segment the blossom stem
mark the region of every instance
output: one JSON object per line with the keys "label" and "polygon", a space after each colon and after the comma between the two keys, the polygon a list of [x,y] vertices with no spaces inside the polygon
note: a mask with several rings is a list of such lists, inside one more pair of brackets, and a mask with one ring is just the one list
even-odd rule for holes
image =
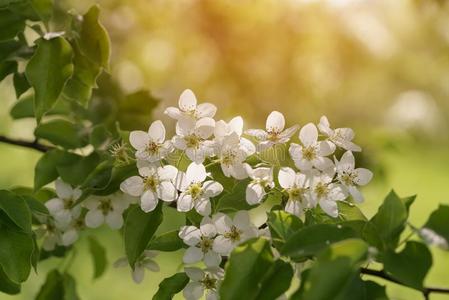
{"label": "blossom stem", "polygon": [[19,140],[10,138],[2,135],[0,135],[0,143],[2,143],[19,146],[36,150],[44,153],[52,149],[52,147],[41,144],[36,140],[32,141]]}

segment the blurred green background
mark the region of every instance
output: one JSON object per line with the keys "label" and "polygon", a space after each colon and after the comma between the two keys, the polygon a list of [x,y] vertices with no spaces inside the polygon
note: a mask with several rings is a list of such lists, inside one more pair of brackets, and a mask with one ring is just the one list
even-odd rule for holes
{"label": "blurred green background", "polygon": [[[101,1],[79,0],[60,0],[62,7],[83,13],[95,2],[102,6],[102,20],[111,35],[113,52],[111,74],[127,93],[147,88],[162,101],[154,116],[174,126],[162,113],[166,106],[175,104],[182,89],[191,88],[201,101],[213,102],[218,108],[217,119],[229,119],[239,113],[246,121],[246,128],[263,127],[268,113],[275,109],[284,112],[288,124],[314,122],[324,113],[336,127],[353,127],[357,134],[356,142],[365,148],[362,163],[375,171],[374,181],[364,189],[366,200],[361,209],[369,216],[373,215],[389,190],[393,188],[402,196],[419,194],[411,213],[411,223],[419,227],[440,203],[449,203],[449,8],[445,1],[405,0],[257,0],[215,0],[211,1],[191,0],[105,0]],[[150,299],[161,280],[180,268],[182,252],[162,254],[157,259],[161,267],[161,273],[147,273],[144,282],[139,285],[133,284],[128,269],[114,269],[111,265],[103,277],[93,282],[91,261],[87,250],[86,237],[94,233],[106,247],[110,264],[125,253],[119,233],[102,228],[95,231],[87,231],[76,246],[78,254],[70,270],[78,282],[78,290],[82,299]],[[32,186],[34,165],[40,156],[38,152],[0,144],[0,188],[22,185]],[[14,100],[13,79],[9,78],[0,85],[0,100],[5,104],[0,111],[0,133],[31,140],[35,122],[21,119],[13,123],[8,114]],[[19,297],[0,295],[1,300],[32,299],[45,279],[46,271],[63,263],[60,259],[52,259],[40,264],[38,276],[32,274]],[[425,284],[449,287],[449,253],[433,249],[435,263]],[[422,294],[390,284],[387,291],[391,299],[422,299]],[[177,228],[184,220],[176,212],[168,209],[161,232]],[[449,297],[431,294],[430,299],[449,299]],[[263,222],[262,215],[255,215],[256,221]]]}

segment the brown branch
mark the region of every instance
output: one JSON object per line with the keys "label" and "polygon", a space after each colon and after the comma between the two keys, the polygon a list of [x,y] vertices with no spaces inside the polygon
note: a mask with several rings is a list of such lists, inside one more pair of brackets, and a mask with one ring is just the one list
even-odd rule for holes
{"label": "brown branch", "polygon": [[[400,285],[404,285],[403,283],[386,273],[385,271],[381,270],[374,270],[366,268],[361,268],[360,271],[363,274],[374,276]],[[444,288],[430,287],[422,287],[421,291],[426,299],[428,299],[429,294],[434,293],[436,293],[449,294],[449,289]]]}
{"label": "brown branch", "polygon": [[3,143],[19,146],[27,148],[36,150],[44,153],[52,149],[51,147],[41,144],[36,140],[34,141],[30,141],[18,140],[12,139],[2,135],[0,135],[0,142]]}

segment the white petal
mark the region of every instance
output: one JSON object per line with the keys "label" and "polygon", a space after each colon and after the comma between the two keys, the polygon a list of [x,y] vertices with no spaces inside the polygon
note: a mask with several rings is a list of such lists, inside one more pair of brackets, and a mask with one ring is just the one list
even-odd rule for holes
{"label": "white petal", "polygon": [[301,203],[298,201],[289,199],[286,204],[285,209],[285,211],[294,215],[298,216],[298,217],[302,215],[302,211],[303,212]]}
{"label": "white petal", "polygon": [[136,266],[134,270],[135,271],[131,271],[132,277],[134,282],[138,284],[142,282],[144,278],[144,274],[145,272],[143,267],[141,266]]}
{"label": "white petal", "polygon": [[158,199],[156,194],[152,191],[150,190],[148,190],[144,192],[141,197],[141,202],[140,204],[141,208],[144,212],[148,212],[153,211],[156,207],[158,203]]}
{"label": "white petal", "polygon": [[313,164],[317,169],[322,170],[332,169],[334,165],[331,159],[330,159],[326,157],[318,157],[312,161]]}
{"label": "white petal", "polygon": [[348,186],[348,190],[352,197],[356,203],[360,203],[364,202],[364,197],[362,193],[354,186],[350,186],[349,188]]}
{"label": "white petal", "polygon": [[58,198],[54,198],[50,200],[46,202],[45,201],[45,205],[50,213],[50,214],[54,214],[58,212],[63,209],[64,209],[64,201]]}
{"label": "white petal", "polygon": [[373,174],[370,170],[363,168],[359,168],[355,170],[355,171],[357,175],[354,181],[355,181],[355,183],[362,186],[365,185],[370,182],[373,176]]}
{"label": "white petal", "polygon": [[165,165],[167,166],[159,167],[157,170],[158,175],[160,180],[164,181],[169,180],[175,180],[175,179],[178,174],[178,169],[175,167],[171,165]]}
{"label": "white petal", "polygon": [[331,154],[335,151],[335,148],[334,144],[328,141],[321,141],[320,143],[319,141],[318,155],[321,156],[327,156]]}
{"label": "white petal", "polygon": [[295,171],[292,169],[288,167],[284,167],[279,170],[278,179],[279,183],[282,188],[287,189],[293,187],[295,183],[296,175]]}
{"label": "white petal", "polygon": [[241,136],[243,131],[243,120],[241,116],[237,116],[230,120],[229,125],[231,131],[237,133],[238,136]]}
{"label": "white petal", "polygon": [[203,296],[204,292],[204,289],[202,284],[198,282],[191,282],[187,284],[183,291],[183,296],[188,300],[195,300],[199,299]]}
{"label": "white petal", "polygon": [[302,171],[308,171],[312,169],[313,165],[311,161],[302,158],[300,159],[294,159],[295,166]]}
{"label": "white petal", "polygon": [[247,211],[238,211],[235,215],[233,219],[233,222],[235,226],[241,229],[245,229],[251,226],[253,224],[251,224],[249,215]]}
{"label": "white petal", "polygon": [[209,198],[201,198],[194,202],[195,209],[199,214],[203,216],[207,216],[210,215],[211,211],[211,204]]}
{"label": "white petal", "polygon": [[186,251],[183,257],[183,262],[187,264],[195,263],[201,261],[203,258],[203,253],[200,248],[199,248],[192,246],[191,245]]}
{"label": "white petal", "polygon": [[204,271],[198,268],[194,267],[185,267],[184,270],[188,277],[193,281],[198,281],[202,280],[205,274],[204,275]]}
{"label": "white petal", "polygon": [[228,255],[232,250],[234,246],[234,245],[231,240],[221,235],[219,235],[214,239],[213,248],[214,252],[215,252],[219,253],[223,255]]}
{"label": "white petal", "polygon": [[194,203],[192,198],[191,195],[184,193],[182,193],[178,199],[177,204],[177,210],[180,212],[185,212],[189,211],[194,207]]}
{"label": "white petal", "polygon": [[246,191],[246,200],[248,204],[252,205],[259,204],[262,200],[265,194],[264,188],[259,184],[251,183],[247,186]]}
{"label": "white petal", "polygon": [[330,128],[330,124],[326,116],[322,116],[320,119],[320,123],[318,125],[318,129],[324,134],[328,136],[330,136],[333,134],[333,130]]}
{"label": "white petal", "polygon": [[206,139],[210,137],[214,132],[215,125],[215,121],[211,118],[206,117],[206,118],[199,119],[196,123],[195,128],[195,134],[200,137],[204,139]]}
{"label": "white petal", "polygon": [[219,183],[215,181],[206,181],[203,183],[203,187],[205,194],[206,197],[214,197],[220,194],[223,190],[223,186]]}
{"label": "white petal", "polygon": [[339,171],[350,171],[354,170],[355,164],[355,160],[354,156],[351,151],[346,151],[342,156],[340,160],[337,165],[338,172]]}
{"label": "white petal", "polygon": [[152,141],[159,144],[163,143],[165,139],[165,135],[166,133],[165,128],[163,124],[160,120],[155,120],[150,126],[148,132],[148,134]]}
{"label": "white petal", "polygon": [[143,131],[133,131],[130,133],[129,140],[131,145],[137,150],[141,150],[146,148],[148,144],[150,139],[147,133]]}
{"label": "white petal", "polygon": [[170,202],[175,200],[177,198],[178,194],[177,190],[172,182],[165,181],[160,183],[157,189],[158,193],[158,198],[159,198],[164,201]]}
{"label": "white petal", "polygon": [[272,111],[267,118],[266,123],[266,130],[269,132],[274,132],[279,133],[284,129],[285,125],[285,119],[282,113],[281,113],[277,111]]}
{"label": "white petal", "polygon": [[143,266],[147,269],[154,272],[158,272],[160,271],[160,267],[159,266],[156,262],[152,260],[147,260],[149,261],[144,262]]}
{"label": "white petal", "polygon": [[301,142],[302,142],[305,147],[310,146],[316,143],[318,138],[318,131],[316,127],[313,123],[309,123],[302,127],[299,134],[299,138]]}
{"label": "white petal", "polygon": [[338,207],[336,202],[331,200],[323,199],[319,201],[319,204],[321,208],[324,212],[330,216],[335,218],[338,217]]}
{"label": "white petal", "polygon": [[249,129],[245,131],[246,134],[254,137],[259,140],[266,140],[268,136],[268,133],[265,131],[261,129]]}
{"label": "white petal", "polygon": [[217,234],[217,230],[211,218],[206,216],[206,217],[203,218],[200,225],[200,230],[202,234],[202,235],[207,237],[212,238]]}
{"label": "white petal", "polygon": [[68,199],[72,198],[73,194],[73,190],[71,186],[68,184],[59,179],[55,181],[55,183],[56,193],[58,197],[64,200],[64,199]]}
{"label": "white petal", "polygon": [[233,224],[232,219],[231,221],[230,217],[225,214],[222,213],[218,213],[213,216],[213,221],[219,234],[223,234],[229,231],[230,231],[231,227]]}
{"label": "white petal", "polygon": [[87,208],[87,209],[92,210],[96,209],[99,205],[101,200],[101,198],[96,196],[91,196],[84,201],[83,201],[82,205]]}
{"label": "white petal", "polygon": [[194,246],[198,244],[200,242],[201,236],[201,231],[197,228],[194,226],[182,226],[178,234],[178,235],[182,240],[183,238],[184,243],[190,246]]}
{"label": "white petal", "polygon": [[212,118],[216,114],[217,108],[216,106],[210,103],[201,103],[203,104],[199,104],[196,108],[196,117],[199,118],[210,117]]}
{"label": "white petal", "polygon": [[117,212],[110,212],[107,216],[106,214],[105,220],[108,225],[111,229],[120,229],[123,225],[124,222],[122,214]]}
{"label": "white petal", "polygon": [[203,182],[206,178],[207,174],[204,165],[195,163],[193,161],[188,167],[186,173],[188,183],[189,182],[197,182],[195,183]]}
{"label": "white petal", "polygon": [[86,213],[85,220],[86,226],[90,228],[96,228],[103,224],[104,222],[104,217],[103,213],[99,210],[91,210]]}
{"label": "white petal", "polygon": [[62,243],[64,246],[68,246],[71,245],[77,241],[79,236],[78,231],[74,229],[73,229],[66,231],[62,236]]}
{"label": "white petal", "polygon": [[190,89],[185,89],[180,96],[179,101],[179,108],[183,111],[191,111],[195,109],[197,104],[197,100],[195,95],[194,94]]}
{"label": "white petal", "polygon": [[216,291],[212,290],[207,290],[206,295],[206,300],[215,300],[219,299],[218,294]]}
{"label": "white petal", "polygon": [[122,257],[118,259],[113,263],[113,267],[115,268],[126,267],[128,264],[128,259],[126,257]]}
{"label": "white petal", "polygon": [[143,192],[144,188],[143,180],[141,177],[137,176],[132,176],[120,184],[120,187],[121,191],[135,197],[141,196]]}
{"label": "white petal", "polygon": [[187,146],[186,147],[186,142],[183,137],[177,135],[172,138],[172,143],[174,147],[180,150],[185,150]]}
{"label": "white petal", "polygon": [[181,112],[178,108],[174,107],[169,107],[163,112],[166,114],[171,118],[178,120],[181,116]]}
{"label": "white petal", "polygon": [[279,136],[279,137],[283,139],[287,139],[287,140],[299,129],[299,125],[294,125],[284,130]]}
{"label": "white petal", "polygon": [[138,171],[140,175],[140,176],[144,177],[148,177],[153,176],[157,173],[157,168],[152,164],[146,166],[139,168],[138,167]]}
{"label": "white petal", "polygon": [[222,260],[220,255],[217,253],[213,251],[208,251],[204,256],[204,262],[207,267],[217,267],[220,265],[221,261]]}
{"label": "white petal", "polygon": [[335,201],[341,201],[347,198],[347,191],[339,184],[334,184],[332,183],[328,186],[330,190],[328,198]]}

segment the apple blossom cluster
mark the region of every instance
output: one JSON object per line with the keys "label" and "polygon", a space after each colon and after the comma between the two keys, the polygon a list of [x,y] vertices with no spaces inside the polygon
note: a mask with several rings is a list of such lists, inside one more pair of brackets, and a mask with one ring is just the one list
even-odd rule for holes
{"label": "apple blossom cluster", "polygon": [[[362,150],[353,142],[354,132],[349,128],[332,129],[328,120],[324,115],[318,124],[309,123],[301,127],[297,125],[287,127],[283,113],[274,111],[267,117],[265,129],[244,129],[243,118],[238,116],[227,122],[223,120],[215,121],[216,107],[210,103],[198,104],[194,93],[189,89],[180,94],[179,107],[170,107],[165,110],[165,114],[176,121],[175,135],[167,139],[165,125],[159,120],[153,122],[147,131],[131,131],[129,137],[129,143],[135,151],[134,155],[138,173],[122,181],[119,192],[106,196],[91,196],[80,203],[81,190],[70,186],[59,179],[55,183],[57,197],[45,203],[51,215],[43,219],[39,234],[44,237],[44,249],[51,250],[57,245],[70,245],[77,240],[79,231],[86,227],[96,228],[105,223],[112,229],[119,229],[124,225],[123,214],[131,204],[137,203],[144,212],[153,212],[161,201],[183,213],[193,212],[202,218],[198,226],[188,224],[179,229],[179,237],[187,246],[183,258],[186,273],[191,281],[184,290],[184,296],[188,299],[199,299],[205,292],[208,299],[216,299],[218,287],[223,276],[222,262],[236,246],[246,240],[263,234],[251,221],[248,210],[241,210],[228,215],[215,209],[214,201],[227,193],[220,178],[231,178],[237,182],[246,184],[244,196],[236,201],[246,202],[249,207],[255,207],[264,202],[269,194],[276,191],[282,195],[279,204],[288,212],[301,218],[306,210],[319,209],[334,219],[339,216],[338,203],[351,197],[352,201],[359,203],[365,200],[359,189],[371,180],[372,174],[369,170],[356,167],[354,153]],[[133,280],[141,283],[145,270],[158,271],[159,267],[154,260],[157,252],[146,250],[137,261],[132,271]],[[121,258],[114,265],[119,267],[126,265],[126,258]],[[280,161],[278,156],[281,151],[288,156]],[[264,159],[270,154],[277,159]],[[203,269],[197,267],[201,261],[204,265]]]}

